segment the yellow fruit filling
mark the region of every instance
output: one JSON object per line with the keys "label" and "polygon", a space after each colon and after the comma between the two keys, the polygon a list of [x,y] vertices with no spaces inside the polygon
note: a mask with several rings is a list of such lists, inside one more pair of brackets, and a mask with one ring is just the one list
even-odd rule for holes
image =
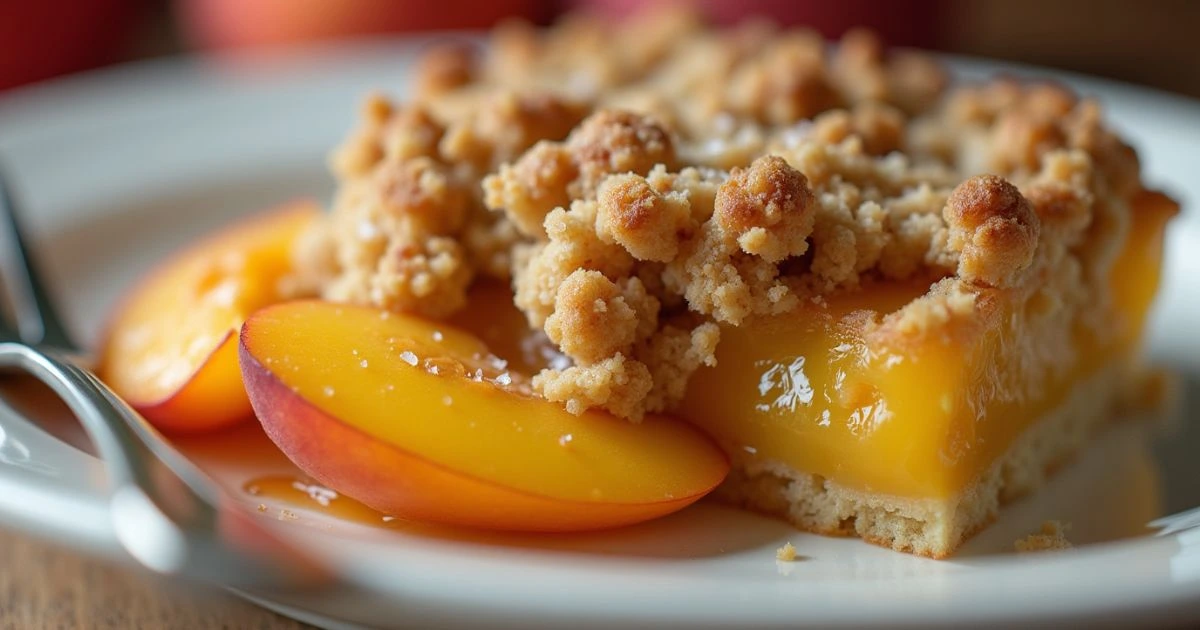
{"label": "yellow fruit filling", "polygon": [[1110,275],[1112,301],[1104,307],[1108,326],[1098,329],[1077,317],[1064,342],[1063,327],[1037,324],[1054,307],[1037,292],[995,291],[979,298],[1003,302],[986,317],[953,331],[923,338],[919,344],[895,349],[871,334],[878,320],[929,290],[929,282],[867,286],[782,316],[762,318],[738,327],[724,327],[715,367],[701,368],[693,377],[679,413],[709,431],[742,461],[767,460],[819,476],[848,489],[912,498],[949,498],[968,488],[1029,426],[1064,401],[1076,384],[1115,362],[1130,361],[1137,348],[1142,327],[1158,283],[1165,222],[1176,210],[1170,200],[1149,192],[1135,204],[1135,222]]}

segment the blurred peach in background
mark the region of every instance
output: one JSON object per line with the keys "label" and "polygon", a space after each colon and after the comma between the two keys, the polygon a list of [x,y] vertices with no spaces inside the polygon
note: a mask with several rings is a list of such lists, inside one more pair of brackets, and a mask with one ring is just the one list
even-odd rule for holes
{"label": "blurred peach in background", "polygon": [[[189,52],[274,48],[366,36],[458,29],[485,29],[506,18],[521,18],[541,25],[572,9],[620,17],[653,3],[643,0],[9,0],[0,3],[0,90],[117,61]],[[1200,41],[1193,32],[1200,19],[1200,1],[1159,0],[1151,5],[1117,0],[689,0],[691,4],[718,23],[732,23],[748,17],[765,17],[787,25],[805,24],[832,38],[857,25],[877,30],[888,43],[1034,63],[1114,77],[1200,97]]]}
{"label": "blurred peach in background", "polygon": [[436,1],[390,0],[177,0],[177,13],[187,41],[202,48],[213,49],[277,46],[358,36],[436,30],[467,29],[485,29],[508,17],[536,20],[542,16],[544,3],[537,0],[440,0]]}

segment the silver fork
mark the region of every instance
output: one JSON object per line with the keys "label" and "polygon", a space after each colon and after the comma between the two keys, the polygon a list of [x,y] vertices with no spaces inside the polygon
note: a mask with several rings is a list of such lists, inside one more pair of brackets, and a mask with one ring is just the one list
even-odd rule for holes
{"label": "silver fork", "polygon": [[0,319],[0,373],[28,373],[50,387],[76,415],[98,451],[108,475],[110,514],[115,533],[123,546],[139,563],[162,574],[175,574],[237,588],[282,589],[319,586],[328,582],[332,576],[317,562],[271,532],[172,447],[144,419],[83,365],[87,360],[73,357],[81,354],[61,322],[38,275],[10,193],[0,171],[0,269],[17,327],[13,330]]}

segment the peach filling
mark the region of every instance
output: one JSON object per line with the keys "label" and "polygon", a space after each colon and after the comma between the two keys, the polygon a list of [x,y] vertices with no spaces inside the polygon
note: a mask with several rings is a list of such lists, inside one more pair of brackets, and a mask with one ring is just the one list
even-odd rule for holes
{"label": "peach filling", "polygon": [[897,350],[871,337],[867,323],[901,307],[928,289],[928,283],[866,287],[784,316],[763,319],[723,331],[715,368],[703,368],[693,376],[680,414],[703,427],[741,461],[774,461],[852,489],[912,498],[949,498],[969,487],[1033,423],[1066,400],[1074,385],[1113,363],[1128,361],[1138,348],[1141,329],[1158,283],[1165,222],[1176,211],[1173,203],[1158,194],[1146,193],[1135,204],[1136,221],[1110,276],[1112,302],[1104,308],[1109,334],[1099,334],[1079,320],[1065,336],[1062,322],[1044,323],[1049,307],[1036,291],[1028,296],[996,291],[979,299],[1001,300],[1000,308],[986,309],[992,316],[947,335],[935,335]]}
{"label": "peach filling", "polygon": [[98,369],[109,385],[160,429],[184,432],[212,430],[251,418],[251,408],[243,388],[237,361],[236,332],[250,312],[283,299],[281,280],[291,272],[292,249],[299,235],[317,219],[321,210],[312,202],[295,202],[275,211],[249,217],[187,249],[141,280],[117,308],[105,334]]}

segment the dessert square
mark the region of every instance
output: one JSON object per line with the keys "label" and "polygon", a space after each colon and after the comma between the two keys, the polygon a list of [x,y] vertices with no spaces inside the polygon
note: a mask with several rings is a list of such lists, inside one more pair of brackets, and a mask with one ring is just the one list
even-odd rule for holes
{"label": "dessert square", "polygon": [[374,94],[366,101],[358,126],[330,158],[339,186],[330,215],[306,235],[296,257],[295,291],[432,318],[462,318],[472,287],[503,282],[543,351],[524,357],[530,392],[580,414],[596,408],[637,423],[647,414],[670,413],[694,422],[719,441],[735,467],[717,495],[820,533],[856,536],[903,551],[943,558],[995,516],[1001,503],[1040,486],[1051,469],[1085,446],[1091,434],[1139,396],[1145,369],[1138,359],[1142,326],[1157,285],[1164,227],[1178,206],[1142,183],[1136,152],[1105,124],[1100,105],[1061,86],[1002,77],[983,84],[952,85],[938,61],[920,53],[887,51],[869,32],[851,31],[833,48],[811,31],[749,23],[726,30],[711,29],[689,12],[663,8],[621,24],[574,16],[545,31],[514,23],[496,30],[485,49],[451,43],[430,49],[415,68],[412,91],[401,101]]}

